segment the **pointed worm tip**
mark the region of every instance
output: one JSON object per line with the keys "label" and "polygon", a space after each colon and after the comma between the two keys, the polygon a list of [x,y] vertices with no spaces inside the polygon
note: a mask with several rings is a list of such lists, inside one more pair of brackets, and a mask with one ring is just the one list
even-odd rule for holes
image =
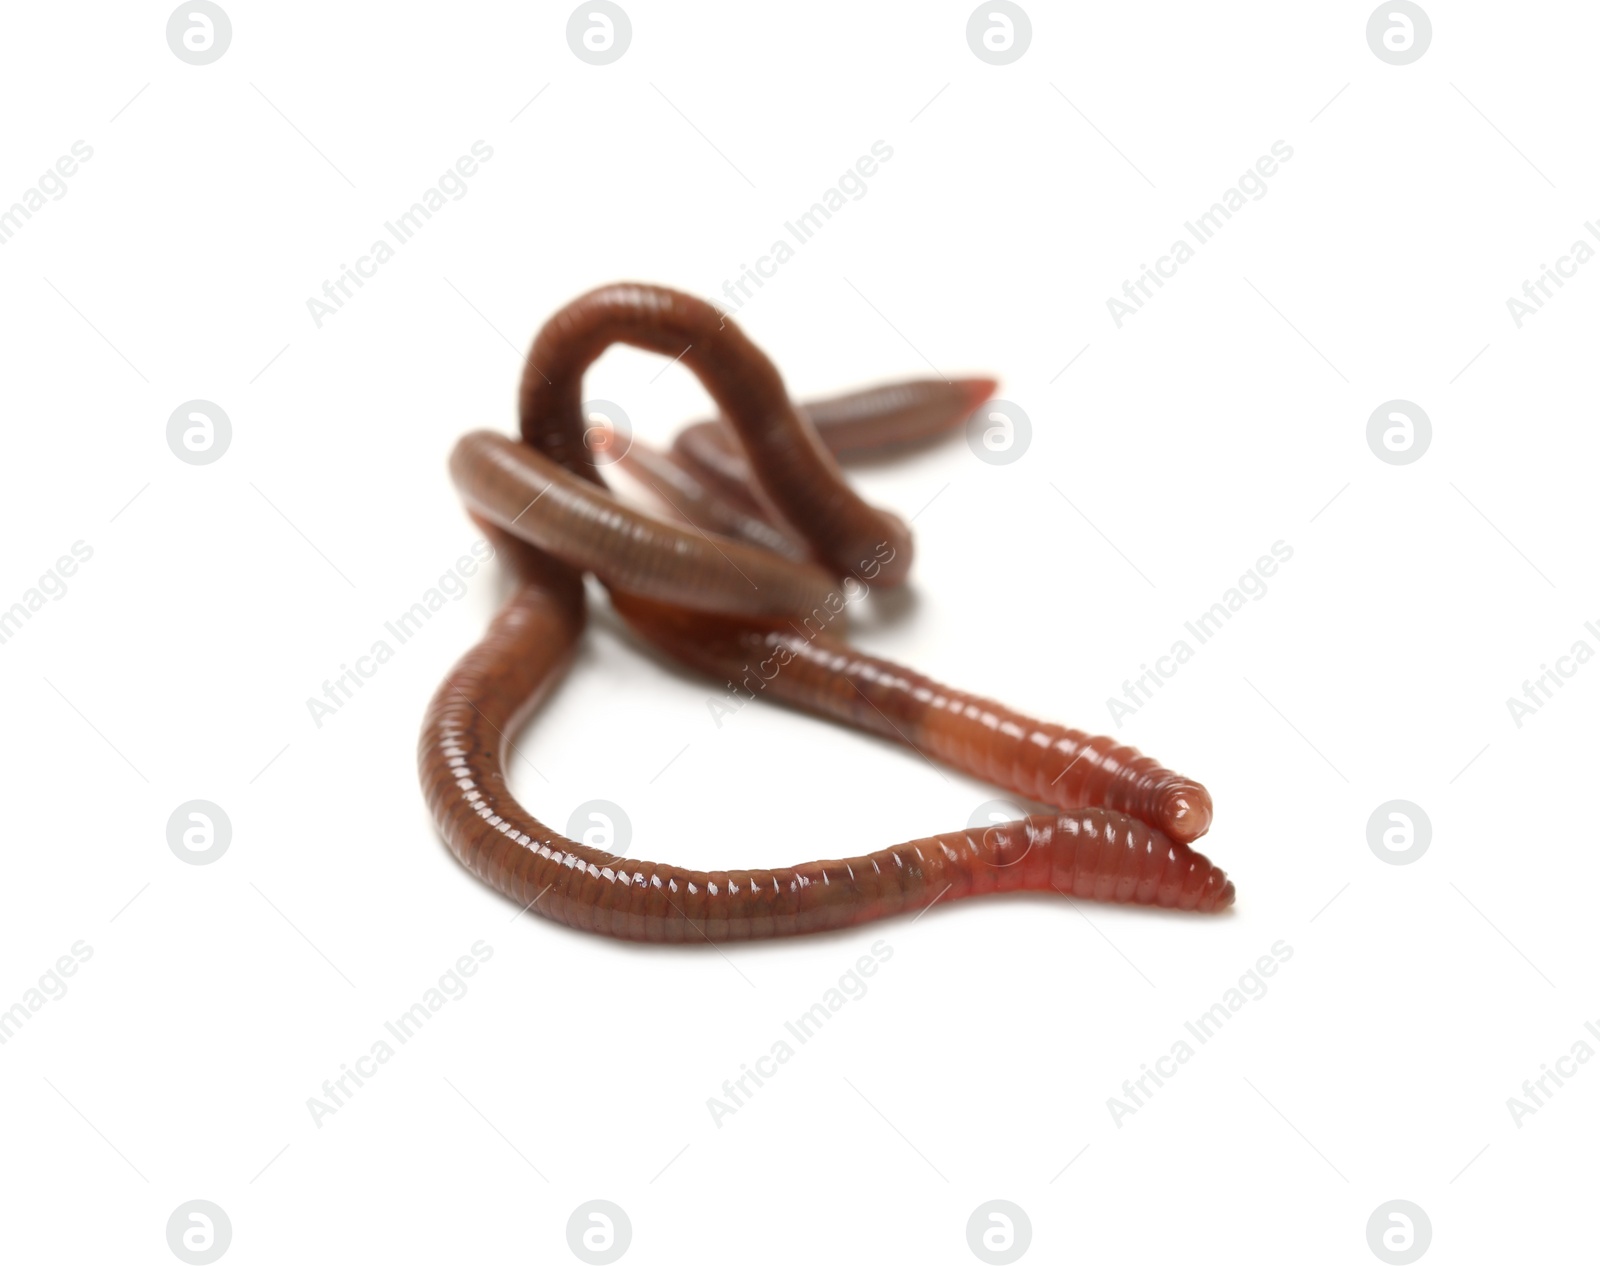
{"label": "pointed worm tip", "polygon": [[998,380],[990,377],[956,379],[953,384],[965,394],[967,411],[975,410],[979,406],[992,397],[998,385]]}

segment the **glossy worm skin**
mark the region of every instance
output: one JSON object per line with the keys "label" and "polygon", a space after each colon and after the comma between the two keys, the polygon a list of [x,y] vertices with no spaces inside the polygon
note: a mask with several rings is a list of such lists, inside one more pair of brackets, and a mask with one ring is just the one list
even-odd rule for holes
{"label": "glossy worm skin", "polygon": [[520,905],[575,928],[630,940],[660,942],[730,941],[785,936],[841,928],[959,898],[1008,891],[1053,891],[1082,898],[1211,912],[1233,902],[1233,884],[1201,855],[1124,815],[1097,809],[1033,817],[980,830],[946,833],[838,861],[817,861],[780,869],[706,872],[622,857],[577,843],[539,822],[512,797],[505,776],[504,754],[519,724],[569,664],[583,625],[583,597],[576,573],[513,542],[500,541],[501,557],[512,561],[523,582],[494,619],[486,636],[448,675],[429,708],[420,743],[422,780],[430,811],[464,867]]}
{"label": "glossy worm skin", "polygon": [[[942,430],[990,393],[993,383],[904,384],[800,409],[790,404],[771,362],[707,304],[660,288],[627,284],[591,292],[551,319],[534,343],[521,393],[524,445],[484,432],[465,436],[451,457],[452,477],[520,583],[483,638],[451,671],[429,708],[419,746],[419,769],[430,808],[447,843],[466,868],[522,905],[577,928],[632,940],[676,942],[783,936],[843,927],[965,896],[1028,889],[1211,913],[1231,905],[1235,891],[1221,871],[1187,845],[1211,820],[1204,788],[1113,742],[1039,722],[854,650],[841,640],[845,605],[871,585],[900,583],[909,560],[909,537],[899,519],[866,506],[844,484],[829,450],[879,449]],[[626,859],[569,840],[537,821],[508,791],[503,758],[512,734],[569,665],[585,621],[582,570],[596,573],[629,626],[667,655],[720,679],[756,678],[769,696],[901,742],[1062,811],[983,829],[939,835],[861,856],[770,870],[710,872]],[[579,401],[583,369],[616,340],[681,358],[705,383],[749,457],[736,486],[710,488],[691,461],[643,450],[645,472],[671,485],[684,529],[623,506],[605,491],[585,436]],[[731,536],[710,537],[707,521],[734,522],[748,518]],[[763,527],[793,547],[787,552],[761,540]]]}

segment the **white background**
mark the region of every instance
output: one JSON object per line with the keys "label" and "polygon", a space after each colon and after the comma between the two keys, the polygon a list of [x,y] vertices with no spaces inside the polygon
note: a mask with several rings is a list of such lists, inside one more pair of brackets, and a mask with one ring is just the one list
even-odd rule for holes
{"label": "white background", "polygon": [[[568,49],[565,5],[362,6],[228,3],[233,43],[213,65],[188,66],[167,48],[165,5],[12,6],[0,54],[0,206],[83,139],[94,156],[0,251],[6,460],[0,467],[0,606],[10,606],[78,539],[94,556],[0,651],[6,808],[0,1006],[13,1004],[78,940],[94,957],[0,1049],[2,1235],[14,1260],[168,1262],[167,1216],[195,1197],[227,1210],[233,1261],[568,1261],[568,1215],[599,1197],[631,1219],[630,1261],[969,1260],[967,1217],[995,1197],[1027,1211],[1034,1259],[1368,1262],[1367,1218],[1392,1198],[1426,1210],[1435,1261],[1547,1260],[1588,1238],[1600,1069],[1587,1064],[1519,1127],[1506,1101],[1600,1022],[1594,952],[1593,708],[1600,666],[1586,666],[1519,729],[1505,704],[1600,618],[1592,571],[1593,355],[1600,263],[1590,263],[1519,330],[1505,304],[1598,215],[1591,6],[1432,5],[1433,44],[1413,65],[1386,65],[1367,47],[1365,3],[1030,7],[1032,46],[1006,67],[968,50],[966,4],[671,5],[634,2],[627,54],[596,68]],[[471,544],[444,457],[468,428],[512,429],[521,351],[550,312],[594,284],[637,277],[713,296],[880,139],[894,156],[738,316],[802,398],[896,377],[992,372],[1033,423],[1032,447],[1010,466],[984,465],[960,439],[852,475],[870,500],[918,516],[913,599],[857,621],[859,644],[1046,718],[1117,734],[1210,787],[1218,818],[1203,847],[1238,883],[1236,911],[1214,919],[1028,898],[975,901],[823,938],[711,950],[608,944],[518,912],[460,868],[435,835],[415,782],[414,740],[432,688],[484,627],[503,589],[490,568],[319,729],[305,705]],[[594,797],[625,806],[638,855],[712,869],[846,855],[963,825],[993,790],[874,740],[761,703],[715,726],[706,685],[642,658],[599,603],[575,670],[523,737],[515,789],[549,823]],[[316,327],[305,303],[479,139],[494,158],[340,313]],[[319,1128],[306,1104],[479,939],[494,950],[469,989]],[[1121,729],[1105,704],[1279,539],[1293,561]],[[831,1024],[719,1128],[706,1104],[881,937],[894,955]],[[1280,139],[1293,160],[1120,330],[1105,304]],[[707,405],[687,371],[619,350],[588,381],[658,443]],[[1115,1123],[1107,1103],[1279,941],[1293,957],[1143,1108]],[[224,807],[234,838],[215,865],[187,866],[166,846],[167,817],[195,797]],[[197,397],[226,409],[234,439],[214,465],[180,463],[164,438],[170,412]],[[1433,444],[1413,465],[1381,463],[1365,441],[1371,411],[1397,397],[1427,410]],[[1394,797],[1426,810],[1433,844],[1414,865],[1385,865],[1367,845],[1368,815]]]}

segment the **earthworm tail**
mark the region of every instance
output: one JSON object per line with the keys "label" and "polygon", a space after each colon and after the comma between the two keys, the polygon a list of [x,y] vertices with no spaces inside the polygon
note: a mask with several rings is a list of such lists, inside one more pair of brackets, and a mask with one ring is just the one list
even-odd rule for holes
{"label": "earthworm tail", "polygon": [[788,525],[805,538],[836,573],[852,573],[887,544],[895,562],[879,571],[874,583],[891,585],[903,582],[912,558],[910,531],[896,516],[867,505],[845,484],[836,462],[810,423],[796,411],[772,362],[711,304],[663,287],[625,282],[594,290],[572,302],[550,319],[535,338],[522,379],[519,406],[522,434],[528,444],[592,483],[602,483],[584,438],[586,423],[581,408],[583,372],[608,346],[620,342],[652,350],[679,361],[697,375],[740,438],[760,493]]}
{"label": "earthworm tail", "polygon": [[1113,739],[1039,721],[981,697],[954,690],[914,671],[853,649],[810,620],[797,627],[762,631],[645,602],[614,592],[613,605],[640,637],[727,686],[739,701],[764,695],[905,744],[926,756],[1035,801],[1064,809],[1098,806],[1129,815],[1180,842],[1193,841],[1209,828],[1213,808],[1204,787]]}
{"label": "earthworm tail", "polygon": [[843,457],[876,453],[928,440],[962,423],[995,392],[996,380],[988,377],[954,379],[917,379],[897,381],[822,399],[806,400],[800,406],[834,454]]}
{"label": "earthworm tail", "polygon": [[625,858],[571,841],[533,818],[509,793],[503,760],[519,721],[566,668],[582,626],[581,586],[574,592],[558,570],[551,585],[528,577],[493,621],[486,636],[449,673],[430,705],[419,744],[419,770],[429,807],[449,846],[466,868],[522,906],[576,928],[632,940],[690,943],[784,936],[848,926],[969,896],[1017,890],[1054,891],[1085,898],[1211,912],[1232,904],[1234,887],[1205,857],[1122,814],[1091,809],[929,837],[858,857],[777,869],[706,872]]}
{"label": "earthworm tail", "polygon": [[[988,377],[947,381],[938,379],[895,382],[826,399],[806,401],[797,407],[813,424],[825,445],[839,458],[880,453],[933,438],[968,418],[992,393],[996,382]],[[751,483],[751,472],[731,430],[720,419],[688,425],[673,440],[672,453],[749,512],[756,508],[745,491]]]}

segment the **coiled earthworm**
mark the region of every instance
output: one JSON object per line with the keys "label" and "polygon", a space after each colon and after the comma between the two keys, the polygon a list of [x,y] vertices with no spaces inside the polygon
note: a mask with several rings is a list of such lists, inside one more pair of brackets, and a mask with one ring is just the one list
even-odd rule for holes
{"label": "coiled earthworm", "polygon": [[886,542],[895,559],[873,582],[890,586],[903,581],[911,563],[911,537],[906,525],[893,515],[868,506],[850,488],[814,428],[799,416],[774,365],[741,331],[710,304],[667,288],[619,283],[588,292],[549,319],[534,340],[523,375],[520,394],[521,432],[528,445],[594,482],[602,483],[584,438],[586,423],[580,402],[584,370],[610,345],[621,342],[673,357],[697,375],[737,434],[750,464],[755,486],[784,520],[803,534],[821,558],[840,575],[854,571]]}
{"label": "coiled earthworm", "polygon": [[[670,941],[778,936],[845,926],[967,895],[1025,889],[1206,911],[1231,905],[1234,887],[1203,856],[1118,808],[1191,839],[1210,823],[1205,790],[1112,741],[1038,723],[848,648],[837,636],[844,620],[840,589],[903,578],[904,525],[853,497],[809,418],[789,403],[774,369],[731,323],[711,324],[706,304],[658,288],[621,285],[585,296],[549,322],[535,342],[522,390],[523,435],[542,452],[484,433],[467,436],[452,455],[452,474],[520,581],[483,640],[450,673],[431,704],[418,751],[423,785],[442,835],[464,865],[517,902],[576,927],[631,939]],[[509,736],[568,664],[585,619],[579,567],[597,573],[628,624],[669,655],[720,677],[785,655],[778,673],[762,681],[773,697],[930,750],[939,758],[1069,812],[919,840],[864,856],[768,871],[702,872],[626,859],[570,841],[532,818],[508,792],[502,760]],[[605,494],[583,438],[578,396],[583,368],[617,339],[679,356],[700,376],[747,449],[760,518],[791,530],[847,579],[825,595],[826,617],[809,610],[831,578],[818,567],[740,542],[677,529],[622,506]],[[702,343],[699,352],[674,345],[691,333]]]}

